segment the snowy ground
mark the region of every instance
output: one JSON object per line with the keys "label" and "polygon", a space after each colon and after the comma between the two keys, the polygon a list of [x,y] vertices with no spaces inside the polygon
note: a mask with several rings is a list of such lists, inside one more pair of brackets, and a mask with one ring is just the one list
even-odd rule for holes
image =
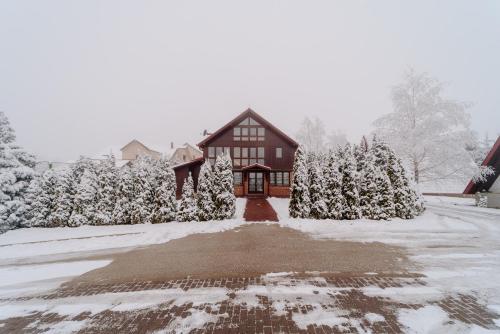
{"label": "snowy ground", "polygon": [[[359,289],[364,295],[383,297],[395,302],[430,304],[422,308],[400,310],[397,319],[412,333],[464,332],[493,332],[477,326],[460,323],[449,324],[449,315],[441,308],[431,303],[460,293],[476,297],[491,311],[500,312],[500,210],[475,208],[473,199],[427,197],[427,211],[415,220],[371,221],[366,220],[348,221],[321,221],[288,219],[287,211],[288,201],[270,197],[269,201],[280,217],[278,224],[308,233],[314,238],[366,242],[379,242],[405,247],[428,285],[417,286],[381,288],[374,285]],[[41,229],[27,229],[12,231],[0,236],[0,298],[11,297],[43,292],[55,288],[72,277],[108,264],[108,260],[61,262],[70,258],[73,252],[83,253],[104,252],[166,242],[195,233],[212,233],[234,228],[245,223],[242,218],[244,200],[238,200],[238,217],[231,221],[203,223],[175,223],[151,225]],[[229,291],[223,288],[203,288],[185,291],[181,290],[128,292],[66,298],[62,300],[11,303],[0,301],[0,319],[40,312],[54,312],[60,314],[78,314],[84,311],[95,313],[103,310],[128,311],[154,307],[169,299],[180,305],[188,300],[193,302],[189,317],[176,320],[177,328],[201,328],[204,324],[214,320],[214,316],[201,311],[195,307],[206,303],[216,304],[227,298]],[[314,308],[306,314],[294,314],[293,319],[301,329],[312,323],[333,326],[343,324],[348,317],[344,311],[336,309],[325,309],[323,302],[346,289],[328,287],[320,288],[306,284],[289,286],[289,273],[267,274],[265,279],[274,282],[273,286],[251,285],[235,294],[233,302],[248,305],[259,305],[257,295],[269,297],[277,314],[293,307],[298,300],[309,303]],[[85,321],[77,322],[67,321],[50,328],[53,332],[74,332],[86,326]],[[363,320],[375,323],[384,317],[376,313],[366,313]],[[360,323],[351,323],[361,332]]]}

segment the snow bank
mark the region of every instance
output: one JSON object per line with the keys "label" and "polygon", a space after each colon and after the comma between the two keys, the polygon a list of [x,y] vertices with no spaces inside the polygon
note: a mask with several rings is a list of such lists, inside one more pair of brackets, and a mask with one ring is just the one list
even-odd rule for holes
{"label": "snow bank", "polygon": [[0,261],[8,259],[16,259],[36,256],[100,250],[129,247],[133,247],[163,243],[197,233],[213,233],[232,229],[246,223],[242,220],[246,199],[238,198],[236,204],[236,214],[234,219],[220,221],[200,222],[185,222],[181,223],[175,222],[159,224],[118,225],[108,226],[84,226],[72,228],[68,227],[56,228],[29,228],[14,230],[0,235]]}

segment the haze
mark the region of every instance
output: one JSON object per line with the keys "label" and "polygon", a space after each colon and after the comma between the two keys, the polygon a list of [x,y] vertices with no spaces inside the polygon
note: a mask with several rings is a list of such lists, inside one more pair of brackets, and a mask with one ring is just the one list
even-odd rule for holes
{"label": "haze", "polygon": [[325,121],[328,130],[340,129],[357,142],[360,136],[371,131],[371,124],[376,117],[391,111],[390,90],[409,66],[450,83],[445,95],[455,99],[475,103],[470,110],[473,128],[481,134],[487,132],[494,138],[500,131],[500,1],[276,1],[121,1],[1,1],[0,6],[0,109],[6,113],[17,133],[19,143],[42,159],[61,161],[75,158],[82,154],[94,154],[111,145],[124,145],[133,138],[167,148],[168,143],[198,142],[204,129],[215,130],[249,106],[286,132],[295,135],[304,116],[319,117]]}

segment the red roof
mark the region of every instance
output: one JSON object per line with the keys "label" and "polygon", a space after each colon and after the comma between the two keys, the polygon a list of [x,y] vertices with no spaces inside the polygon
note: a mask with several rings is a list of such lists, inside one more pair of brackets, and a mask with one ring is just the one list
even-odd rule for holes
{"label": "red roof", "polygon": [[[500,136],[497,140],[490,151],[484,160],[481,166],[492,166],[495,170],[495,174],[490,176],[490,180],[485,183],[492,185],[499,173],[498,166],[494,166],[494,164],[498,165],[500,160]],[[464,194],[475,194],[478,190],[478,185],[471,180],[464,191]]]}
{"label": "red roof", "polygon": [[204,162],[204,158],[202,157],[200,157],[193,160],[180,164],[176,165],[172,167],[174,170],[179,168],[184,167],[191,165],[198,164],[203,164]]}
{"label": "red roof", "polygon": [[201,149],[208,143],[230,128],[235,125],[242,121],[245,117],[251,117],[255,120],[266,126],[294,146],[298,148],[298,143],[292,139],[283,132],[262,117],[254,111],[249,108],[243,112],[235,118],[219,129],[201,141],[198,145]]}

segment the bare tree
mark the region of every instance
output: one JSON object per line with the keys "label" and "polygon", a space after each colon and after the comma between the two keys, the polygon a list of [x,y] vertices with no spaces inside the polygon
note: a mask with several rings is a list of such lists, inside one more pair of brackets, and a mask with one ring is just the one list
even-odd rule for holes
{"label": "bare tree", "polygon": [[416,182],[436,182],[454,179],[464,180],[471,177],[480,171],[467,149],[467,143],[471,142],[473,134],[470,128],[470,116],[466,111],[469,106],[468,103],[451,100],[443,97],[444,84],[424,73],[417,73],[411,69],[404,74],[404,80],[392,89],[393,112],[381,117],[374,122],[376,134],[391,145],[404,160],[412,172]]}
{"label": "bare tree", "polygon": [[302,122],[299,130],[297,134],[297,139],[301,144],[306,152],[325,152],[325,141],[326,133],[325,129],[324,124],[319,118],[315,118],[312,120],[307,116]]}

